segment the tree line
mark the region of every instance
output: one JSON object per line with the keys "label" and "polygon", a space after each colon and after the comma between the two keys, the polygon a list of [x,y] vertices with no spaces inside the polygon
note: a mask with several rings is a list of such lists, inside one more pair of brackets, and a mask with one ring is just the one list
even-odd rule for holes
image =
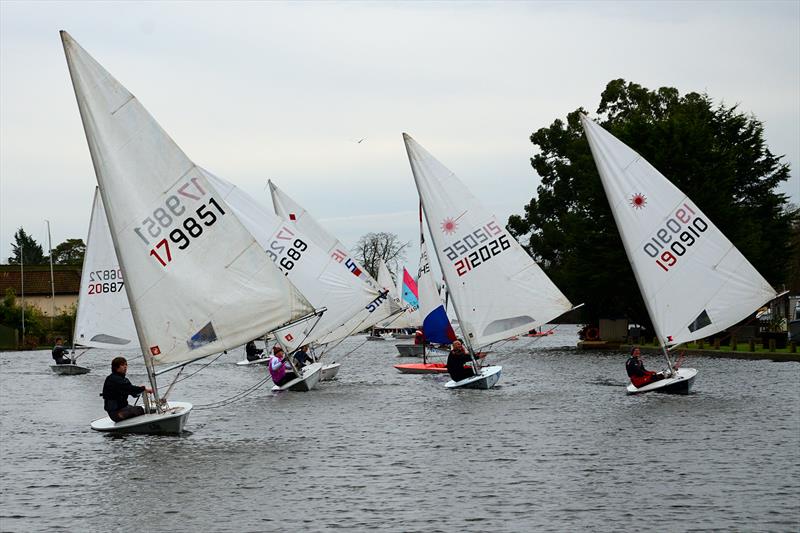
{"label": "tree line", "polygon": [[[50,254],[45,254],[42,246],[21,227],[15,233],[12,248],[12,254],[8,259],[8,264],[16,264],[33,265],[50,264]],[[83,239],[67,239],[52,249],[53,264],[70,265],[82,265],[86,247]]]}

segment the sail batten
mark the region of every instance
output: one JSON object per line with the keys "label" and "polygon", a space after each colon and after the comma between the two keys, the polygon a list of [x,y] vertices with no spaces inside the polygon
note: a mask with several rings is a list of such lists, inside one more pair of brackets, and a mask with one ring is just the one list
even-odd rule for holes
{"label": "sail batten", "polygon": [[691,199],[637,153],[587,117],[581,116],[582,124],[627,255],[658,337],[664,346],[671,346],[706,337],[732,326],[775,297],[775,292],[769,284]]}

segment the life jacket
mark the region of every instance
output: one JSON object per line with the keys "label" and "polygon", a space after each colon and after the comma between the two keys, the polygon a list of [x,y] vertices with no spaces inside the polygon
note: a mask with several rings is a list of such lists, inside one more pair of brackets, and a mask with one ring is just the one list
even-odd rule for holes
{"label": "life jacket", "polygon": [[286,368],[283,361],[274,355],[270,357],[269,364],[269,372],[271,376],[274,383],[279,383],[285,377],[286,373]]}

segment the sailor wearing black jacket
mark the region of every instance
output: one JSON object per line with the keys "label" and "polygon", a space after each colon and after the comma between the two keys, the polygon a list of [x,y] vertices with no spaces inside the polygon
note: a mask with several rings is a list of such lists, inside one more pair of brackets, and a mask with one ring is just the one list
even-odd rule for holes
{"label": "sailor wearing black jacket", "polygon": [[452,349],[449,354],[447,360],[447,370],[453,381],[457,382],[475,375],[472,366],[464,366],[471,362],[471,358],[465,350],[461,341],[457,340],[453,342]]}
{"label": "sailor wearing black jacket", "polygon": [[104,408],[114,422],[145,414],[142,406],[132,406],[128,405],[127,400],[128,396],[133,396],[137,397],[143,392],[152,393],[152,388],[143,385],[139,386],[135,386],[125,377],[127,370],[127,360],[123,357],[117,357],[112,360],[112,373],[106,378],[101,395],[104,399]]}
{"label": "sailor wearing black jacket", "polygon": [[65,356],[69,353],[63,346],[63,341],[61,337],[55,339],[55,345],[51,353],[52,357],[55,361],[57,365],[70,364],[73,362]]}

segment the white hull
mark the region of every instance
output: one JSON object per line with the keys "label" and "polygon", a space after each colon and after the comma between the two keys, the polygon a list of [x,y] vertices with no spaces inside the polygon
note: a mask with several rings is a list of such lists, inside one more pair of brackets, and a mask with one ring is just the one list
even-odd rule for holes
{"label": "white hull", "polygon": [[240,366],[245,366],[263,364],[267,364],[269,360],[269,357],[264,357],[266,358],[262,358],[251,361],[246,359],[241,361],[238,361],[236,364]]}
{"label": "white hull", "polygon": [[480,375],[473,376],[463,380],[456,382],[452,380],[448,381],[444,386],[450,389],[462,388],[481,389],[490,389],[499,381],[501,374],[502,367],[498,365],[496,366],[490,366],[482,368]]}
{"label": "white hull", "polygon": [[324,381],[331,380],[337,375],[341,365],[340,363],[332,363],[322,367],[320,381]]}
{"label": "white hull", "polygon": [[51,365],[51,369],[57,374],[62,375],[77,375],[89,373],[91,369],[73,364],[66,364],[64,365]]}
{"label": "white hull", "polygon": [[308,391],[314,388],[320,379],[322,371],[322,363],[314,363],[307,366],[302,369],[302,376],[288,382],[280,386],[274,385],[271,390],[274,392],[288,390],[304,392]]}
{"label": "white hull", "polygon": [[192,403],[175,401],[168,402],[169,408],[165,413],[155,413],[147,414],[117,422],[112,421],[109,417],[100,418],[91,423],[91,429],[102,432],[120,433],[154,434],[179,435],[183,430],[186,421],[192,408]]}
{"label": "white hull", "polygon": [[[400,357],[423,357],[423,349],[422,345],[410,344],[396,344],[395,346]],[[429,346],[425,348],[427,356],[446,356],[449,354],[449,350],[444,350]]]}
{"label": "white hull", "polygon": [[698,371],[692,368],[680,368],[673,377],[657,381],[646,385],[640,388],[636,388],[632,383],[627,386],[627,394],[636,394],[650,392],[658,392],[676,394],[688,394],[690,390]]}

